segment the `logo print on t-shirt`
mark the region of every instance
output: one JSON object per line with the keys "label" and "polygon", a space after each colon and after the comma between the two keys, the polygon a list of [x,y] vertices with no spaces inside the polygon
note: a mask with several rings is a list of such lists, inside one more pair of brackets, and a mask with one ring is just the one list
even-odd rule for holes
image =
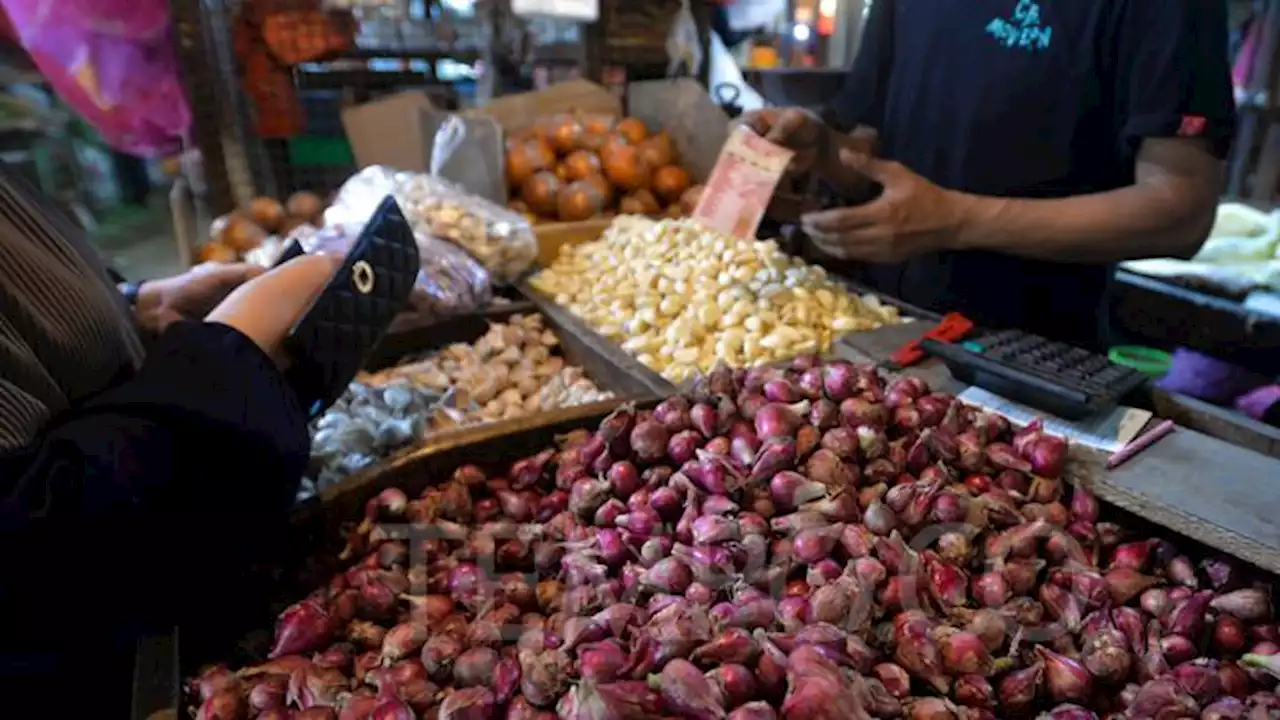
{"label": "logo print on t-shirt", "polygon": [[1041,25],[1040,5],[1033,0],[1019,0],[1011,18],[995,18],[988,23],[985,29],[986,33],[992,36],[1001,44],[1009,48],[1017,48],[1033,51],[1045,50],[1051,45],[1052,27]]}

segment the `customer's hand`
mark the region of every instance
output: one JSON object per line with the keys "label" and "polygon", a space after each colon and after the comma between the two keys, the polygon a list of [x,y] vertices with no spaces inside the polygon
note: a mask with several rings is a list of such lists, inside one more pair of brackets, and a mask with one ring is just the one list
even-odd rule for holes
{"label": "customer's hand", "polygon": [[206,317],[206,321],[225,324],[241,332],[266,352],[282,368],[287,366],[289,360],[283,350],[283,342],[290,330],[328,283],[343,261],[341,257],[329,255],[307,255],[292,260],[279,267],[266,272],[236,289]]}
{"label": "customer's hand", "polygon": [[810,111],[798,108],[765,108],[744,113],[738,121],[773,143],[791,150],[795,153],[789,169],[792,173],[808,173],[814,166],[827,143],[830,131],[822,119]]}
{"label": "customer's hand", "polygon": [[247,264],[224,264],[206,263],[177,276],[144,282],[139,288],[135,311],[141,326],[157,334],[171,323],[178,320],[203,318],[234,289],[262,273],[262,268]]}
{"label": "customer's hand", "polygon": [[805,214],[801,219],[801,227],[820,250],[841,259],[881,263],[899,262],[921,254],[951,247],[964,222],[972,196],[943,188],[898,163],[842,150],[839,157],[842,164],[882,185],[884,190],[877,199],[862,205]]}

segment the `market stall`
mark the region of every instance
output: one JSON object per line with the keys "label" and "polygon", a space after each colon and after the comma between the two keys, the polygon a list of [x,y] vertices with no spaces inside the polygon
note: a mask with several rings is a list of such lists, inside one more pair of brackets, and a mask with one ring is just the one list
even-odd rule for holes
{"label": "market stall", "polygon": [[[527,97],[496,106],[490,119],[505,131],[505,200],[431,175],[371,165],[348,179],[326,208],[263,201],[223,225],[216,241],[268,264],[291,237],[311,251],[343,251],[384,195],[397,199],[422,253],[417,321],[388,334],[343,397],[313,424],[314,475],[266,569],[239,577],[242,603],[176,635],[170,693],[139,705],[176,707],[182,718],[759,718],[1270,717],[1279,712],[1280,639],[1271,592],[1280,564],[1279,497],[1265,486],[1280,470],[1274,459],[1185,427],[1115,466],[1177,407],[1149,401],[1117,409],[1130,425],[1114,431],[1037,415],[958,381],[936,360],[898,365],[894,351],[936,328],[939,318],[864,291],[738,226],[716,229],[683,194],[710,175],[723,137],[709,150],[694,142],[725,119],[681,116],[690,104],[635,104],[623,114],[543,107]],[[519,306],[495,307],[491,300],[502,287]],[[663,167],[686,173],[680,183],[657,181]],[[622,204],[645,190],[656,202]]]}
{"label": "market stall", "polygon": [[[178,636],[188,702],[210,712],[301,703],[317,716],[336,711],[472,717],[555,715],[561,717],[801,717],[836,702],[848,717],[1003,717],[1045,711],[1052,717],[1091,717],[1111,712],[1266,713],[1272,704],[1272,605],[1261,572],[1099,501],[1113,501],[1161,521],[1185,517],[1186,461],[1207,449],[1244,474],[1267,469],[1265,462],[1183,432],[1118,473],[1102,473],[1097,458],[1069,453],[1062,439],[1012,427],[916,380],[879,378],[870,367],[803,359],[772,370],[715,373],[680,398],[618,407],[611,412],[424,449],[416,458],[295,518],[296,563],[270,599],[283,609],[272,634],[265,597],[254,635],[231,634],[230,617]],[[1274,547],[1279,541],[1239,483],[1216,487],[1217,499],[1179,530],[1222,547],[1221,527],[1246,532]],[[784,387],[804,396],[806,409],[767,404],[750,421],[740,415],[746,395]],[[1227,549],[1275,571],[1275,555],[1246,542]],[[942,439],[956,422],[962,446],[985,436],[991,443],[955,454]]]}

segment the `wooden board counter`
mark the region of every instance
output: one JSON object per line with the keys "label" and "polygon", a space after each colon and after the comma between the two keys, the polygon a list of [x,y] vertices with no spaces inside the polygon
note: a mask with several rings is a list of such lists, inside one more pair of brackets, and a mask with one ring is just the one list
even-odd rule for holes
{"label": "wooden board counter", "polygon": [[[1067,479],[1087,486],[1103,499],[1134,514],[1275,573],[1280,573],[1280,461],[1182,426],[1176,431],[1113,471],[1104,470],[1105,454],[1081,448],[1072,451],[1074,462]],[[837,346],[837,354],[852,361],[884,361],[894,349],[928,329],[917,324],[887,327],[870,332],[845,336]],[[936,389],[958,393],[966,388],[954,380],[941,362],[928,360],[907,372],[923,377]]]}

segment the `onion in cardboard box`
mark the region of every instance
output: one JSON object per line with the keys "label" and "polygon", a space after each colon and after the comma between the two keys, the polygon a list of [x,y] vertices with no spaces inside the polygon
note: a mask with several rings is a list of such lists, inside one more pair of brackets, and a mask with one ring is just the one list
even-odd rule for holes
{"label": "onion in cardboard box", "polygon": [[653,176],[652,189],[657,196],[668,203],[678,202],[691,185],[691,179],[687,171],[677,165],[668,165],[658,169]]}
{"label": "onion in cardboard box", "polygon": [[623,136],[633,145],[637,145],[645,140],[648,135],[648,129],[644,122],[634,117],[627,117],[618,123],[615,129],[617,133]]}
{"label": "onion in cardboard box", "polygon": [[515,188],[521,187],[528,179],[538,172],[550,169],[555,165],[556,157],[550,146],[538,139],[530,139],[518,143],[508,150],[506,158],[506,173],[509,186]]}
{"label": "onion in cardboard box", "polygon": [[592,175],[601,173],[602,165],[599,155],[588,150],[576,150],[566,157],[562,166],[566,167],[570,181],[582,180]]}
{"label": "onion in cardboard box", "polygon": [[615,199],[615,191],[613,186],[602,174],[596,173],[584,178],[584,181],[593,184],[601,195],[604,207],[608,207],[612,205]]}
{"label": "onion in cardboard box", "polygon": [[551,125],[549,133],[549,139],[555,151],[562,155],[570,153],[579,148],[585,131],[583,125],[574,117],[570,115],[565,115],[557,118]]}
{"label": "onion in cardboard box", "polygon": [[584,115],[582,119],[583,126],[586,133],[599,136],[604,136],[613,131],[618,119],[610,115],[597,113]]}
{"label": "onion in cardboard box", "polygon": [[557,197],[563,182],[552,172],[546,171],[540,171],[527,179],[521,188],[521,197],[531,210],[539,215],[552,216],[557,212]]}
{"label": "onion in cardboard box", "polygon": [[570,222],[585,220],[598,215],[604,206],[604,197],[596,185],[588,180],[580,180],[566,185],[560,189],[557,199],[557,216],[561,221]]}
{"label": "onion in cardboard box", "polygon": [[603,156],[604,174],[612,183],[625,192],[632,192],[650,187],[652,170],[641,156],[639,150],[632,146],[617,146]]}
{"label": "onion in cardboard box", "polygon": [[658,168],[673,164],[676,158],[674,145],[669,135],[663,131],[641,142],[640,145],[641,154],[651,167]]}
{"label": "onion in cardboard box", "polygon": [[659,213],[662,209],[652,192],[646,189],[641,189],[621,199],[619,210],[624,214],[651,215]]}
{"label": "onion in cardboard box", "polygon": [[692,215],[700,201],[704,189],[703,185],[699,184],[690,187],[682,194],[679,201],[679,205],[682,211],[686,215]]}

